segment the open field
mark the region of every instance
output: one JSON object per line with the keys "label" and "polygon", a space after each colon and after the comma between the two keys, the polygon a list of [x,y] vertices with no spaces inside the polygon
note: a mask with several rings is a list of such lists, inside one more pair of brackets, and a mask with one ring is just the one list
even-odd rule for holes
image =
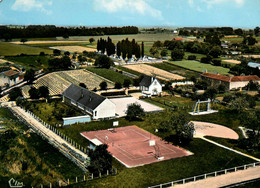
{"label": "open field", "polygon": [[165,71],[161,69],[156,68],[146,64],[137,64],[135,65],[127,65],[123,66],[125,67],[132,70],[139,72],[143,74],[151,76],[155,76],[160,79],[165,80],[181,80],[185,79],[185,78],[176,74],[173,74],[169,72]]}
{"label": "open field", "polygon": [[249,58],[260,58],[260,55],[241,55],[242,57]]}
{"label": "open field", "polygon": [[33,56],[18,56],[6,57],[7,60],[13,62],[17,64],[19,64],[27,68],[37,69],[46,68],[47,68],[48,64],[48,61],[50,56],[43,56],[35,55]]}
{"label": "open field", "polygon": [[96,52],[97,50],[93,48],[84,47],[80,46],[57,46],[53,47],[49,47],[52,49],[57,49],[63,51],[68,51],[72,53],[78,52],[76,53],[82,53],[83,51],[92,52]]}
{"label": "open field", "polygon": [[[241,43],[243,41],[243,37],[233,37],[229,38],[225,37],[220,40],[222,41],[228,41],[232,43]],[[258,42],[260,41],[260,37],[255,37]]]}
{"label": "open field", "polygon": [[[112,88],[114,86],[113,83],[97,75],[87,71],[83,70],[73,70],[71,71],[62,71],[50,73],[38,79],[34,84],[35,87],[38,88],[41,86],[47,86],[49,89],[50,95],[58,95],[60,94],[72,84],[79,85],[79,83],[85,83],[88,88],[88,89],[92,90],[95,88],[99,89],[99,84],[104,81],[106,81],[108,85],[108,88]],[[22,92],[25,97],[29,97],[28,90],[29,92],[30,86],[26,86],[22,87]]]}
{"label": "open field", "polygon": [[120,82],[122,85],[124,81],[126,79],[128,79],[132,81],[133,79],[122,74],[118,72],[116,72],[110,69],[93,68],[86,68],[87,70],[92,72],[105,78],[113,82]]}
{"label": "open field", "polygon": [[210,64],[204,64],[197,61],[190,61],[186,60],[188,61],[170,61],[169,63],[185,68],[189,70],[193,70],[201,73],[207,70],[209,72],[216,73],[216,72],[220,74],[229,74],[229,69],[227,68],[216,66],[214,66]]}
{"label": "open field", "polygon": [[2,42],[0,42],[0,56],[14,56],[19,55],[23,53],[23,54],[32,55],[39,55],[41,51],[47,54],[52,54],[53,52],[52,50],[35,47],[32,47],[24,45],[19,45],[13,44]]}

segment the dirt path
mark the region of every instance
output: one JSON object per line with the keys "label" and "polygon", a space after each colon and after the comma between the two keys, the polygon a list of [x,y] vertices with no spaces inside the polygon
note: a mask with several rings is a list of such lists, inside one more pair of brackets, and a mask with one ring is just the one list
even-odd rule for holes
{"label": "dirt path", "polygon": [[[90,41],[28,41],[24,44],[53,44],[66,43],[87,43]],[[22,42],[11,42],[9,43],[18,44],[23,44]]]}
{"label": "dirt path", "polygon": [[255,179],[260,178],[260,166],[256,166],[258,167],[251,168],[244,170],[226,174],[215,177],[208,178],[203,180],[201,180],[194,182],[189,183],[182,185],[176,185],[172,187],[177,188],[215,188],[230,185],[241,182]]}

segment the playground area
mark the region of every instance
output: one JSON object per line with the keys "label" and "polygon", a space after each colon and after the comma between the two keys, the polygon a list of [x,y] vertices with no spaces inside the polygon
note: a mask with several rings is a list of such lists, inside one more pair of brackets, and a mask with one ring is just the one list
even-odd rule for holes
{"label": "playground area", "polygon": [[128,127],[112,128],[107,130],[103,130],[86,132],[80,134],[87,139],[92,143],[97,143],[97,139],[99,144],[108,144],[108,150],[114,157],[128,168],[140,166],[147,164],[180,157],[188,156],[192,154],[192,153],[162,140],[158,137],[136,126],[126,126]]}
{"label": "playground area", "polygon": [[194,137],[206,136],[210,136],[223,138],[234,139],[238,139],[239,137],[237,133],[233,130],[227,127],[221,125],[205,122],[193,121],[195,130]]}

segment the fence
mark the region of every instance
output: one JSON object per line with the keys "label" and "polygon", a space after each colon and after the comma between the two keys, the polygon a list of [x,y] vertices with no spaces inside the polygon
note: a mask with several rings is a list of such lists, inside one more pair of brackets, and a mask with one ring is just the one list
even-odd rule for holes
{"label": "fence", "polygon": [[260,162],[255,162],[257,163],[253,163],[236,167],[223,170],[213,172],[200,175],[187,178],[186,178],[179,180],[166,183],[161,184],[148,187],[149,188],[163,188],[173,186],[177,184],[183,184],[191,182],[194,182],[200,180],[205,179],[209,177],[214,177],[225,174],[232,172],[235,172],[239,170],[245,170],[251,167],[260,166]]}

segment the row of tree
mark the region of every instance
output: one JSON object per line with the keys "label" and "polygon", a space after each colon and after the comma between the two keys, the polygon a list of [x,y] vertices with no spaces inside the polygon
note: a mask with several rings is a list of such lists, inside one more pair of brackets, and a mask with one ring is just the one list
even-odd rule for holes
{"label": "row of tree", "polygon": [[16,28],[12,28],[5,26],[1,26],[0,29],[0,39],[4,39],[8,41],[15,38],[37,38],[64,36],[62,37],[67,38],[70,36],[87,36],[108,35],[129,34],[137,34],[138,32],[138,27],[133,26],[119,27],[98,27],[94,28],[82,27],[57,27],[54,25],[29,25],[31,26]]}

